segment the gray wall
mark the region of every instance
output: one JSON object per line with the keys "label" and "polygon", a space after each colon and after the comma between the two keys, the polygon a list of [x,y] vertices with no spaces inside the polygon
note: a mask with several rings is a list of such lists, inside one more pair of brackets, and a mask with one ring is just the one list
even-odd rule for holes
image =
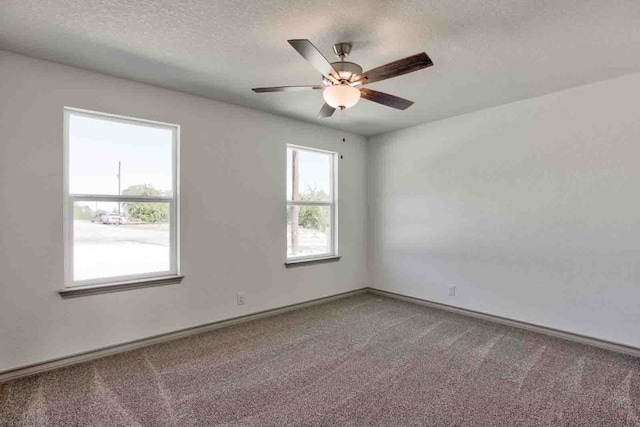
{"label": "gray wall", "polygon": [[[640,156],[640,73],[374,137],[369,143],[370,282],[377,288],[640,347]],[[447,284],[457,285],[457,297],[447,296]]]}
{"label": "gray wall", "polygon": [[[355,289],[369,286],[640,347],[637,326],[640,322],[640,204],[637,191],[640,180],[640,73],[375,137],[369,141],[353,135],[345,145],[337,131],[184,94],[0,51],[0,370]],[[62,186],[62,125],[63,105],[180,124],[182,128],[181,166],[182,284],[64,300],[55,291],[63,286]],[[286,270],[284,229],[285,147],[287,142],[338,151],[345,156],[340,162],[340,262]],[[236,292],[246,291],[246,306],[236,306]],[[458,296],[447,297],[447,284],[456,284]]]}
{"label": "gray wall", "polygon": [[[365,138],[352,136],[345,145],[337,131],[176,92],[0,51],[0,370],[267,309],[365,287],[365,153]],[[183,284],[64,300],[55,292],[63,286],[63,106],[81,108],[181,124],[181,261],[185,277]],[[340,229],[341,262],[285,270],[285,145],[289,143],[337,151],[345,156],[339,163]],[[246,305],[236,306],[236,292],[246,291]]]}

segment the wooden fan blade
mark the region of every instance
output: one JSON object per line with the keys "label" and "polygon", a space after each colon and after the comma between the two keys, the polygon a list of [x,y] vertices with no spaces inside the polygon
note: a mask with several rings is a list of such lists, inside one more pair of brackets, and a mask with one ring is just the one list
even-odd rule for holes
{"label": "wooden fan blade", "polygon": [[291,40],[288,40],[288,43],[317,70],[324,76],[328,78],[339,79],[339,75],[337,72],[329,62],[315,46],[307,39],[295,39]]}
{"label": "wooden fan blade", "polygon": [[418,54],[392,62],[365,72],[357,76],[354,81],[359,82],[363,84],[367,84],[388,79],[423,69],[432,66],[433,63],[426,53],[423,52]]}
{"label": "wooden fan blade", "polygon": [[289,86],[275,87],[255,88],[251,89],[257,93],[280,92],[290,92],[310,90],[319,90],[325,87],[321,85],[311,85],[307,86]]}
{"label": "wooden fan blade", "polygon": [[327,118],[331,116],[332,116],[335,111],[335,108],[331,107],[331,106],[325,103],[321,109],[318,115],[318,118]]}
{"label": "wooden fan blade", "polygon": [[362,87],[360,90],[362,98],[393,108],[401,110],[404,110],[414,104],[414,102],[409,100],[385,93]]}

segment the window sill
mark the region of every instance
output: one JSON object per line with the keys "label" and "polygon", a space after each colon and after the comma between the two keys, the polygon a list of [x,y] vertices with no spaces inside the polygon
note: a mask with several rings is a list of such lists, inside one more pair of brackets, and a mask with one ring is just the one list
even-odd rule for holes
{"label": "window sill", "polygon": [[290,260],[286,261],[285,264],[286,268],[298,267],[311,264],[319,264],[339,261],[341,258],[341,256],[326,256],[328,257],[306,259]]}
{"label": "window sill", "polygon": [[57,291],[63,299],[100,294],[124,291],[149,287],[177,284],[181,282],[184,276],[180,275],[174,275],[170,276],[166,276],[142,279],[96,285],[92,285],[69,287]]}

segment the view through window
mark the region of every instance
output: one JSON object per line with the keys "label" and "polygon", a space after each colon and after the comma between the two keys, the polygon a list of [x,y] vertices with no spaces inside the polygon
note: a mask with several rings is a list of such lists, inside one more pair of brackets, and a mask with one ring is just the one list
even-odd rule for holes
{"label": "view through window", "polygon": [[65,109],[67,161],[66,281],[68,285],[103,283],[177,274],[176,163],[178,126]]}
{"label": "view through window", "polygon": [[336,174],[335,153],[294,146],[287,147],[287,256],[289,260],[324,257],[336,254],[336,213],[335,174]]}

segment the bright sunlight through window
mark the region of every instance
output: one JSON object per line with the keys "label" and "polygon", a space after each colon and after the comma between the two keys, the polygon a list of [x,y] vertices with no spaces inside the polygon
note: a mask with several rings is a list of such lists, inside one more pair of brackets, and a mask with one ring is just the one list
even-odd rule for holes
{"label": "bright sunlight through window", "polygon": [[287,260],[301,260],[327,257],[337,255],[336,228],[337,219],[336,168],[336,153],[329,152],[289,145],[287,150]]}
{"label": "bright sunlight through window", "polygon": [[177,213],[177,174],[178,126],[65,108],[66,177],[65,212],[65,273],[67,286],[76,286],[117,282],[174,275],[178,274]]}

